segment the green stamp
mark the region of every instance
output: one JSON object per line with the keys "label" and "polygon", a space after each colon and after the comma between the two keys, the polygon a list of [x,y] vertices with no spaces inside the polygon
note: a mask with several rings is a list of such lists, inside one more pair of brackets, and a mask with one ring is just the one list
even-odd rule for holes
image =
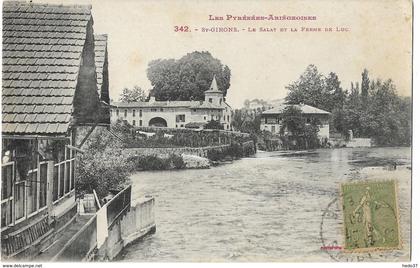
{"label": "green stamp", "polygon": [[344,221],[345,241],[344,246],[344,250],[351,251],[364,251],[384,249],[393,249],[400,248],[401,242],[399,228],[399,221],[396,191],[396,181],[379,181],[351,183],[341,185]]}

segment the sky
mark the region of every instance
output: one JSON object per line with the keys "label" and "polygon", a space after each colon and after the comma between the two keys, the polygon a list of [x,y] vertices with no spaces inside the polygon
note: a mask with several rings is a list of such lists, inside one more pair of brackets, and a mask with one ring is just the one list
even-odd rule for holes
{"label": "sky", "polygon": [[[296,80],[309,64],[315,64],[320,72],[326,75],[330,72],[337,73],[344,89],[349,89],[351,81],[360,81],[363,69],[368,68],[371,78],[392,79],[396,85],[400,95],[411,96],[411,1],[377,0],[364,0],[334,1],[330,0],[308,1],[216,1],[194,0],[190,1],[100,0],[89,0],[71,1],[50,0],[46,2],[91,4],[94,18],[94,33],[108,34],[109,72],[111,98],[117,100],[124,87],[133,87],[135,84],[148,91],[151,87],[146,71],[149,62],[155,59],[178,58],[192,51],[208,51],[231,69],[231,85],[227,95],[227,102],[235,108],[241,108],[245,99],[276,99],[285,97],[287,93],[285,86]],[[236,16],[247,15],[280,15],[316,16],[316,20],[306,21],[209,21],[209,15],[225,17],[229,14]],[[235,27],[239,29],[258,28],[277,28],[277,32],[251,32],[207,33],[201,32],[201,27]],[[334,32],[324,32],[302,31],[302,27],[307,28],[333,28]],[[174,26],[189,26],[192,32],[174,32]],[[349,29],[342,32],[335,31],[336,27]],[[278,32],[279,28],[288,28],[288,32]],[[290,28],[296,28],[298,32],[290,32]],[[32,2],[45,2],[38,0]]]}

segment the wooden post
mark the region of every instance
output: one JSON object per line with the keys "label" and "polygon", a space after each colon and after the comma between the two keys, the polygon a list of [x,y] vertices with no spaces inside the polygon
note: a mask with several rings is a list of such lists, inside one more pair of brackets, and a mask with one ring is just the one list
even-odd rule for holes
{"label": "wooden post", "polygon": [[47,161],[47,197],[48,223],[51,224],[53,220],[52,216],[53,202],[53,187],[54,167],[54,161]]}

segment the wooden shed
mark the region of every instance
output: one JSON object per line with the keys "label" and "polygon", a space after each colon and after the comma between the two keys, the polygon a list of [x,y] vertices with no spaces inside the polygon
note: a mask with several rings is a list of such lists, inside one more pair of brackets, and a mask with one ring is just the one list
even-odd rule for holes
{"label": "wooden shed", "polygon": [[[93,30],[93,20],[90,6],[74,5],[70,6],[28,3],[22,2],[3,2],[3,11],[2,134],[2,170],[1,217],[1,238],[2,258],[16,257],[29,259],[43,251],[70,224],[74,221],[77,212],[75,196],[75,157],[76,150],[75,138],[78,126],[93,126],[105,122],[109,116],[102,107],[101,100],[110,99],[106,91],[98,88],[95,52],[95,42]],[[104,73],[106,59],[102,67]],[[102,85],[106,84],[102,78]]]}

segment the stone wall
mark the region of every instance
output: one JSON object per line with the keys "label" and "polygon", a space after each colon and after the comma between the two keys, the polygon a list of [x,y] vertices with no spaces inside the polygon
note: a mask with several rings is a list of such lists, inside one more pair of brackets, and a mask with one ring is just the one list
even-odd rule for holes
{"label": "stone wall", "polygon": [[353,139],[347,142],[346,147],[352,148],[355,147],[372,147],[372,142],[370,138],[353,138]]}
{"label": "stone wall", "polygon": [[[172,148],[168,147],[152,148],[125,148],[125,153],[133,155],[148,155],[167,156],[171,154],[175,154],[180,155],[184,154],[189,155],[193,155],[203,157],[207,157],[208,150],[221,150],[223,151],[228,149],[232,145],[228,144],[223,145],[203,147],[176,147]],[[241,143],[245,155],[243,156],[247,156],[255,154],[255,145],[252,140]]]}
{"label": "stone wall", "polygon": [[182,155],[180,154],[194,155],[202,157],[207,157],[207,152],[212,149],[225,149],[229,147],[231,145],[220,145],[220,146],[198,147],[180,147],[170,148],[166,147],[156,148],[126,148],[125,151],[126,153],[136,155],[157,155],[159,156],[164,155],[166,156],[172,154]]}

